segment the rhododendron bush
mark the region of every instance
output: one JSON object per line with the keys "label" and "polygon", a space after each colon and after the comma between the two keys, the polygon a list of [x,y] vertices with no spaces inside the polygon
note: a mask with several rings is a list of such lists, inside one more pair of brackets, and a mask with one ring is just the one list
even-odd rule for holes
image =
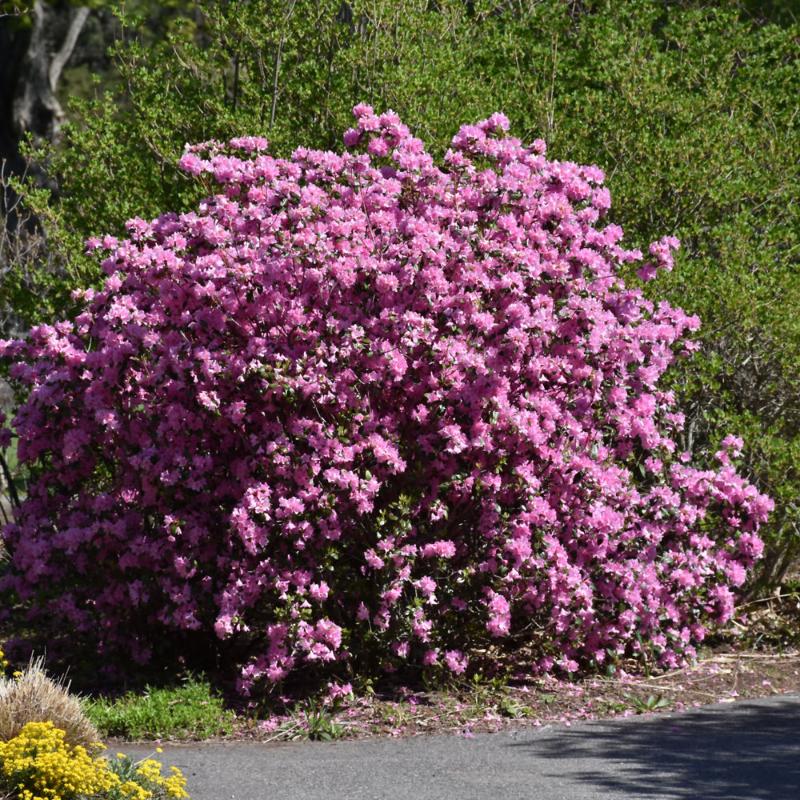
{"label": "rhododendron bush", "polygon": [[[84,308],[72,322],[34,328],[27,340],[2,344],[13,378],[28,395],[13,422],[20,458],[33,472],[29,493],[5,537],[13,563],[6,584],[35,612],[100,643],[101,651],[147,661],[161,639],[195,630],[237,654],[241,691],[269,688],[298,673],[325,681],[371,665],[390,671],[406,664],[461,674],[478,651],[509,657],[534,672],[569,671],[644,652],[666,666],[683,660],[711,624],[731,617],[734,589],[762,550],[758,530],[772,504],[737,473],[731,462],[742,442],[729,436],[712,470],[693,467],[674,445],[684,420],[657,381],[676,355],[691,352],[696,319],[625,286],[618,270],[643,254],[623,248],[619,226],[601,223],[611,204],[600,168],[546,160],[544,143],[520,144],[502,114],[460,130],[440,166],[392,112],[378,115],[362,104],[342,155],[299,148],[289,161],[270,157],[261,138],[188,147],[180,166],[220,189],[195,212],[129,221],[130,239],[95,241],[108,277],[101,292],[83,292]],[[671,268],[676,239],[655,242],[639,271],[644,279]]]}

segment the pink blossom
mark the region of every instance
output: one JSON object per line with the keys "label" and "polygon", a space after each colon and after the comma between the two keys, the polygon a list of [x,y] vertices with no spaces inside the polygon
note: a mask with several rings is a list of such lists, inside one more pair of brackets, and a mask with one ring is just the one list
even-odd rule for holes
{"label": "pink blossom", "polygon": [[351,697],[353,693],[353,689],[351,683],[345,683],[341,684],[336,682],[332,682],[328,684],[328,697],[332,700],[338,700],[336,699]]}
{"label": "pink blossom", "polygon": [[423,558],[434,558],[436,557],[448,559],[454,557],[456,553],[456,548],[454,543],[450,540],[440,540],[435,542],[424,545],[421,549],[420,553]]}
{"label": "pink blossom", "polygon": [[447,650],[444,655],[444,660],[447,667],[450,671],[456,674],[461,674],[465,672],[468,664],[468,661],[465,655],[459,650]]}
{"label": "pink blossom", "polygon": [[312,583],[309,588],[309,594],[312,599],[316,601],[324,601],[329,596],[329,585],[323,581],[319,583]]}

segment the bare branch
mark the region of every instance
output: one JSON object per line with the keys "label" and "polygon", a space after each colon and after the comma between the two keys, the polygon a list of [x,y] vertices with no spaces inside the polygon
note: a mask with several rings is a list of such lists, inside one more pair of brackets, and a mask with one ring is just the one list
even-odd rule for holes
{"label": "bare branch", "polygon": [[49,82],[51,91],[55,92],[63,70],[73,52],[79,36],[84,26],[90,11],[88,7],[80,7],[75,9],[69,24],[68,30],[60,49],[54,56],[49,69]]}
{"label": "bare branch", "polygon": [[284,30],[281,35],[277,50],[274,71],[273,89],[272,104],[270,118],[270,129],[274,124],[276,113],[278,90],[280,69],[281,69],[282,52],[288,30],[288,26],[291,20],[296,2],[296,0],[292,0],[288,12]]}

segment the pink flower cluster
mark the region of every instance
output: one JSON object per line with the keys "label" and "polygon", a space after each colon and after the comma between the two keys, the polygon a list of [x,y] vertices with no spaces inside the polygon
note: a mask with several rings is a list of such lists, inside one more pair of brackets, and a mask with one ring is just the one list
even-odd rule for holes
{"label": "pink flower cluster", "polygon": [[[270,157],[259,138],[189,147],[180,164],[190,174],[211,176],[221,188],[195,211],[128,222],[130,239],[95,241],[108,277],[101,292],[83,292],[84,309],[73,321],[35,328],[26,341],[7,341],[0,348],[27,399],[12,422],[21,458],[35,477],[17,519],[3,533],[13,560],[5,588],[81,637],[96,637],[105,654],[128,652],[143,661],[163,637],[194,631],[226,641],[237,654],[241,691],[268,688],[301,671],[328,680],[369,662],[391,671],[407,663],[464,673],[476,648],[505,648],[534,671],[573,670],[646,649],[666,666],[683,660],[711,623],[731,616],[733,594],[763,547],[757,533],[772,503],[737,474],[729,459],[741,442],[726,439],[714,469],[693,468],[674,443],[684,419],[657,381],[676,355],[689,352],[697,319],[624,286],[618,268],[643,256],[621,246],[622,229],[601,222],[611,203],[600,168],[548,160],[541,140],[526,147],[510,135],[503,114],[460,129],[440,166],[395,115],[360,105],[343,154],[299,149],[287,160]],[[643,277],[671,267],[676,240],[668,237],[653,245]]]}

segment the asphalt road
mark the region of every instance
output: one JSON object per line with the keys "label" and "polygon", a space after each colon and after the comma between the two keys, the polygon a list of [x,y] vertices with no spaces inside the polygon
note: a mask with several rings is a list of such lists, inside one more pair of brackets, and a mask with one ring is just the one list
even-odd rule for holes
{"label": "asphalt road", "polygon": [[[438,735],[404,739],[282,744],[232,743],[164,745],[163,763],[179,765],[186,775],[193,800],[512,800],[603,800],[655,798],[661,800],[800,800],[800,694],[707,707],[693,711],[480,735],[471,738]],[[119,749],[137,758],[153,752],[153,745],[119,745]]]}

